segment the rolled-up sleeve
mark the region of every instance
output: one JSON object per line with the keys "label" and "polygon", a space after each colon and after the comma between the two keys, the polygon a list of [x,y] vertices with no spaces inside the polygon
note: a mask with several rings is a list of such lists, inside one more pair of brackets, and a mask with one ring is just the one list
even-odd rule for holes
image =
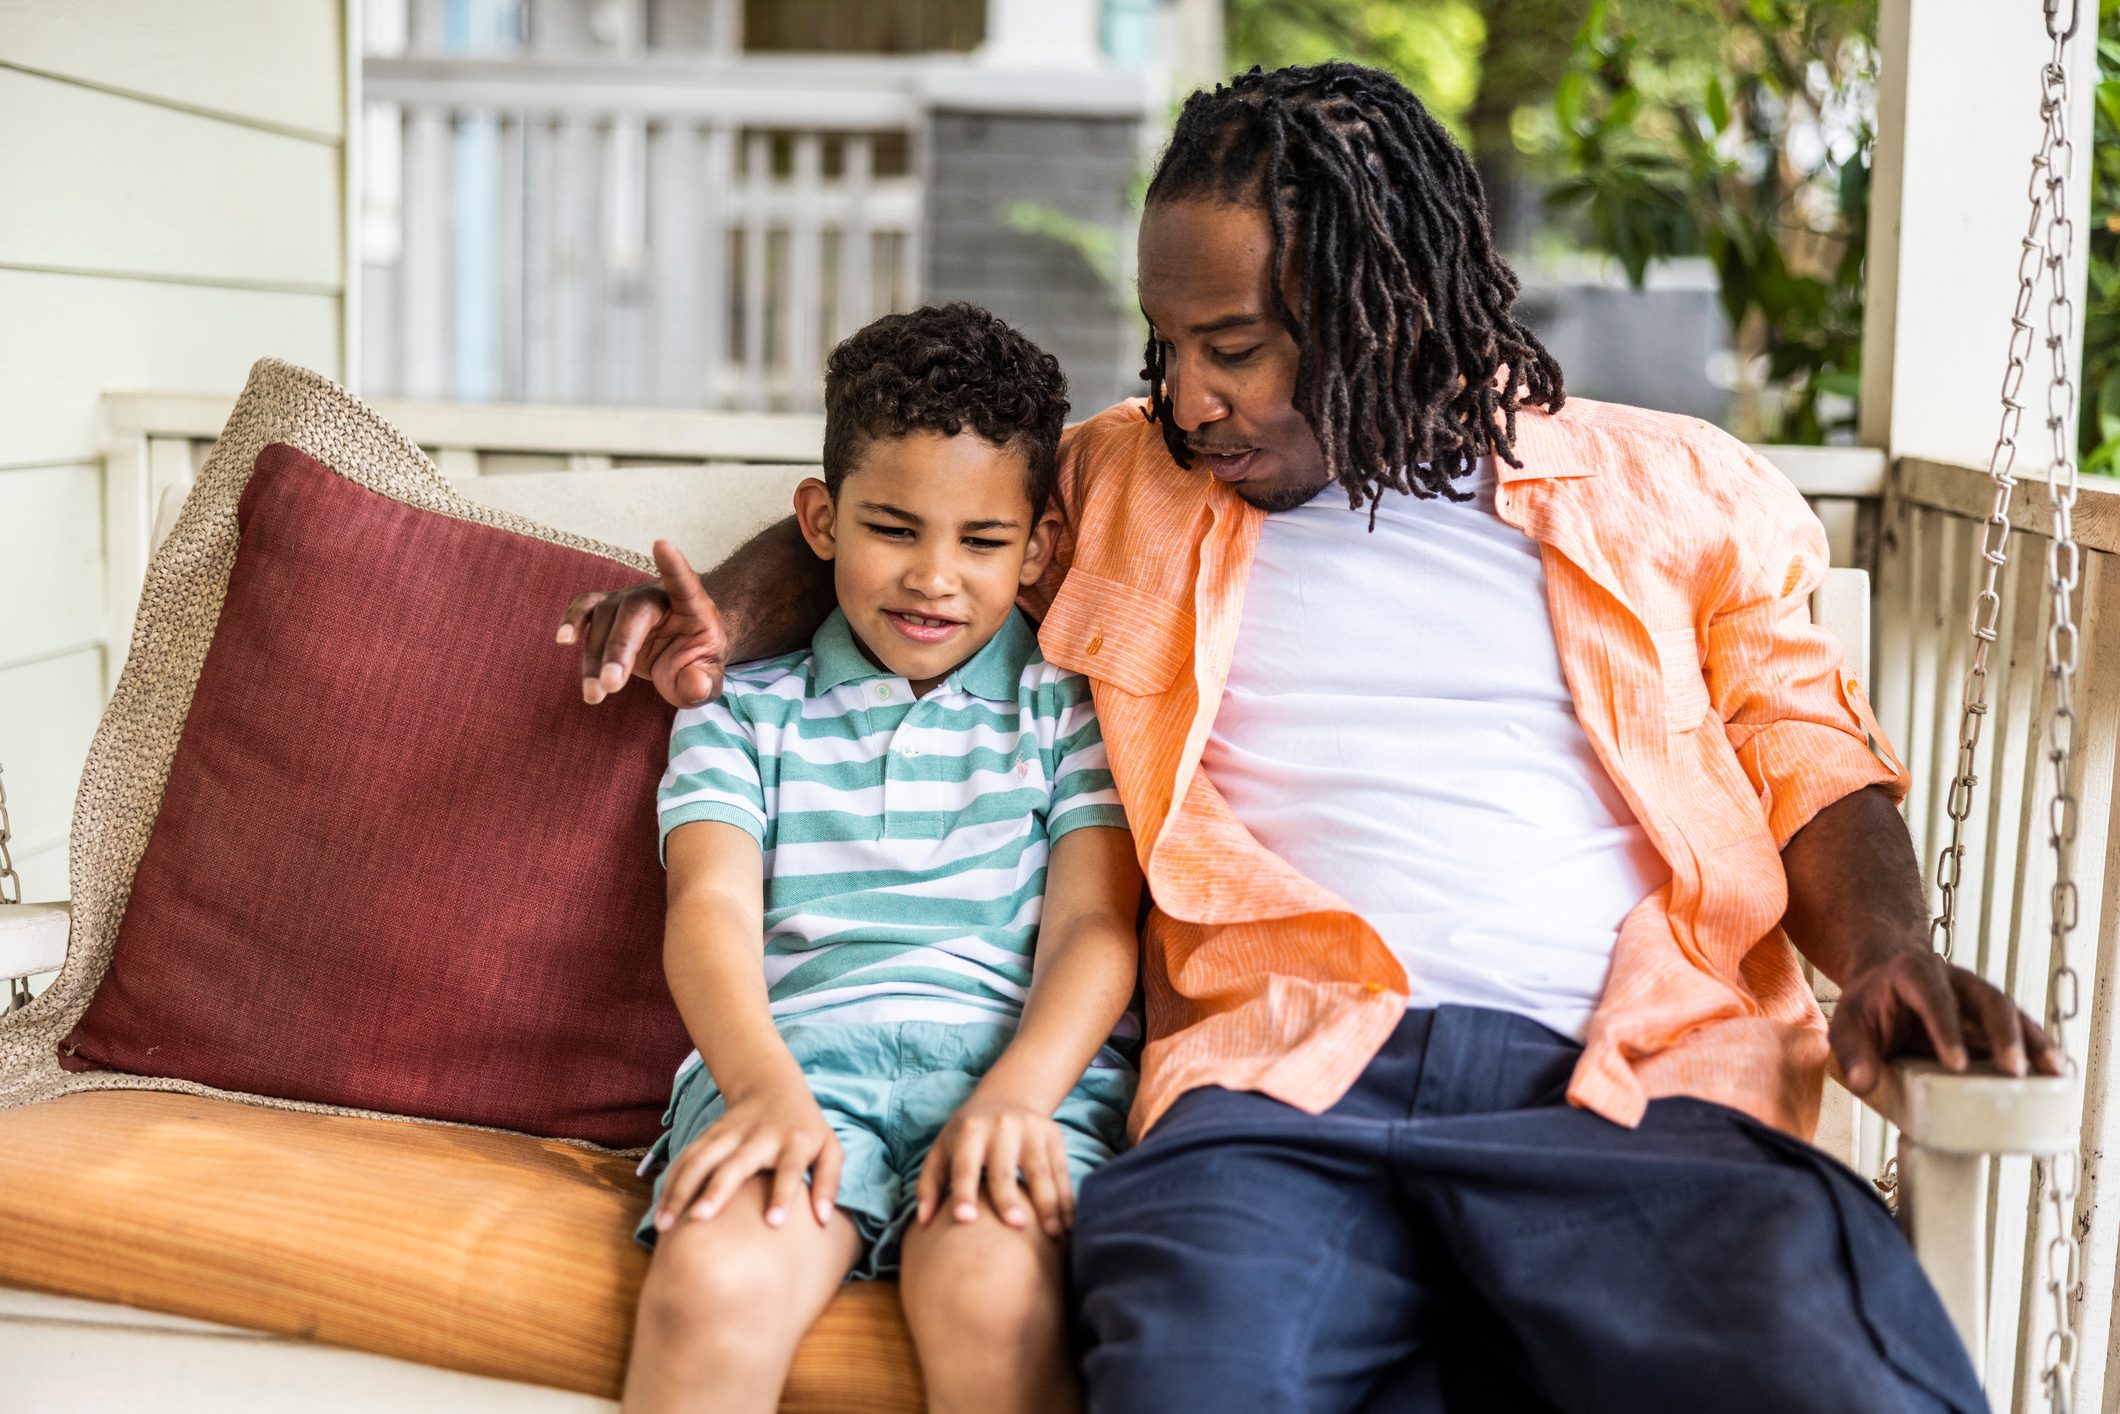
{"label": "rolled-up sleeve", "polygon": [[1731,747],[1759,795],[1778,848],[1825,807],[1869,785],[1882,785],[1895,802],[1903,799],[1911,782],[1833,634],[1813,622],[1810,597],[1824,580],[1829,553],[1823,528],[1803,498],[1778,470],[1750,450],[1734,446],[1728,480],[1730,541],[1719,598],[1706,627],[1704,674],[1714,707],[1722,717]]}

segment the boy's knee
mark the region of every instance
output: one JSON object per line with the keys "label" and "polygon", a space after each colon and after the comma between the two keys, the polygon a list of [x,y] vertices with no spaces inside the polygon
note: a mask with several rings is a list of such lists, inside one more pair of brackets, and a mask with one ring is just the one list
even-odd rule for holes
{"label": "boy's knee", "polygon": [[639,1304],[637,1321],[665,1340],[687,1345],[754,1348],[756,1337],[773,1327],[785,1307],[786,1274],[777,1270],[768,1253],[750,1250],[747,1244],[718,1242],[703,1227],[690,1231],[682,1224],[660,1240]]}
{"label": "boy's knee", "polygon": [[1050,1325],[1060,1320],[1062,1266],[1057,1252],[1039,1250],[1034,1242],[1013,1234],[993,1241],[946,1245],[922,1254],[925,1262],[909,1263],[901,1278],[902,1296],[910,1318],[946,1332],[972,1346],[1011,1340],[1027,1327]]}

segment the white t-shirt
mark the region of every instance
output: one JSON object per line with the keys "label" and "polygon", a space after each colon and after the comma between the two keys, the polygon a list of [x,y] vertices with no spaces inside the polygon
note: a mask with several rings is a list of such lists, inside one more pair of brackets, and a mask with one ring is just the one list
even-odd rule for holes
{"label": "white t-shirt", "polygon": [[1467,504],[1386,494],[1370,533],[1367,509],[1351,510],[1336,487],[1300,508],[1265,518],[1230,672],[1202,765],[1239,820],[1272,852],[1343,899],[1374,927],[1407,968],[1413,1006],[1459,1003],[1517,1012],[1580,1040],[1603,988],[1620,920],[1670,875],[1582,732],[1557,654],[1537,543],[1496,517],[1494,472],[1485,460],[1456,484],[1476,496]]}

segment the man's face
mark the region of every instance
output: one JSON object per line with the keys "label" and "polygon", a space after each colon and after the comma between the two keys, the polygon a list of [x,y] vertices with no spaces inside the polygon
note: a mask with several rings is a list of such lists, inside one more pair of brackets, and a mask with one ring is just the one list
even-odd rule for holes
{"label": "man's face", "polygon": [[[1293,405],[1300,350],[1273,310],[1270,281],[1271,229],[1263,208],[1184,198],[1153,203],[1144,214],[1139,234],[1138,291],[1142,310],[1163,350],[1168,396],[1199,468],[1232,485],[1244,500],[1267,511],[1290,510],[1312,499],[1328,482],[1323,453],[1311,426]],[[1282,285],[1291,309],[1297,305],[1293,272]]]}
{"label": "man's face", "polygon": [[796,490],[797,521],[814,551],[834,564],[836,595],[853,631],[874,662],[906,678],[920,694],[967,660],[999,630],[1021,588],[1036,581],[1051,556],[1059,525],[1056,512],[1034,519],[1026,489],[1026,462],[1022,452],[995,446],[974,434],[919,431],[871,442],[841,482],[836,502],[821,480],[807,479]]}

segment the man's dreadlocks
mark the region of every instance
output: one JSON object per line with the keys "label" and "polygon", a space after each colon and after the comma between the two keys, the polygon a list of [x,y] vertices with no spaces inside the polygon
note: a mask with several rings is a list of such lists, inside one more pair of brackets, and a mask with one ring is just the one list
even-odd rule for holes
{"label": "man's dreadlocks", "polygon": [[[1293,403],[1320,439],[1327,471],[1349,493],[1351,506],[1375,505],[1385,489],[1466,500],[1450,483],[1475,457],[1492,453],[1514,466],[1515,414],[1523,402],[1557,412],[1564,400],[1561,368],[1512,311],[1519,280],[1493,249],[1484,194],[1469,158],[1408,89],[1385,73],[1342,62],[1250,72],[1187,99],[1147,192],[1147,202],[1198,197],[1263,206],[1271,221],[1272,305],[1301,350]],[[1150,411],[1179,465],[1191,464],[1166,386],[1163,352],[1152,333],[1143,374],[1151,390]],[[1289,309],[1278,276],[1291,249],[1300,262],[1299,309]]]}

